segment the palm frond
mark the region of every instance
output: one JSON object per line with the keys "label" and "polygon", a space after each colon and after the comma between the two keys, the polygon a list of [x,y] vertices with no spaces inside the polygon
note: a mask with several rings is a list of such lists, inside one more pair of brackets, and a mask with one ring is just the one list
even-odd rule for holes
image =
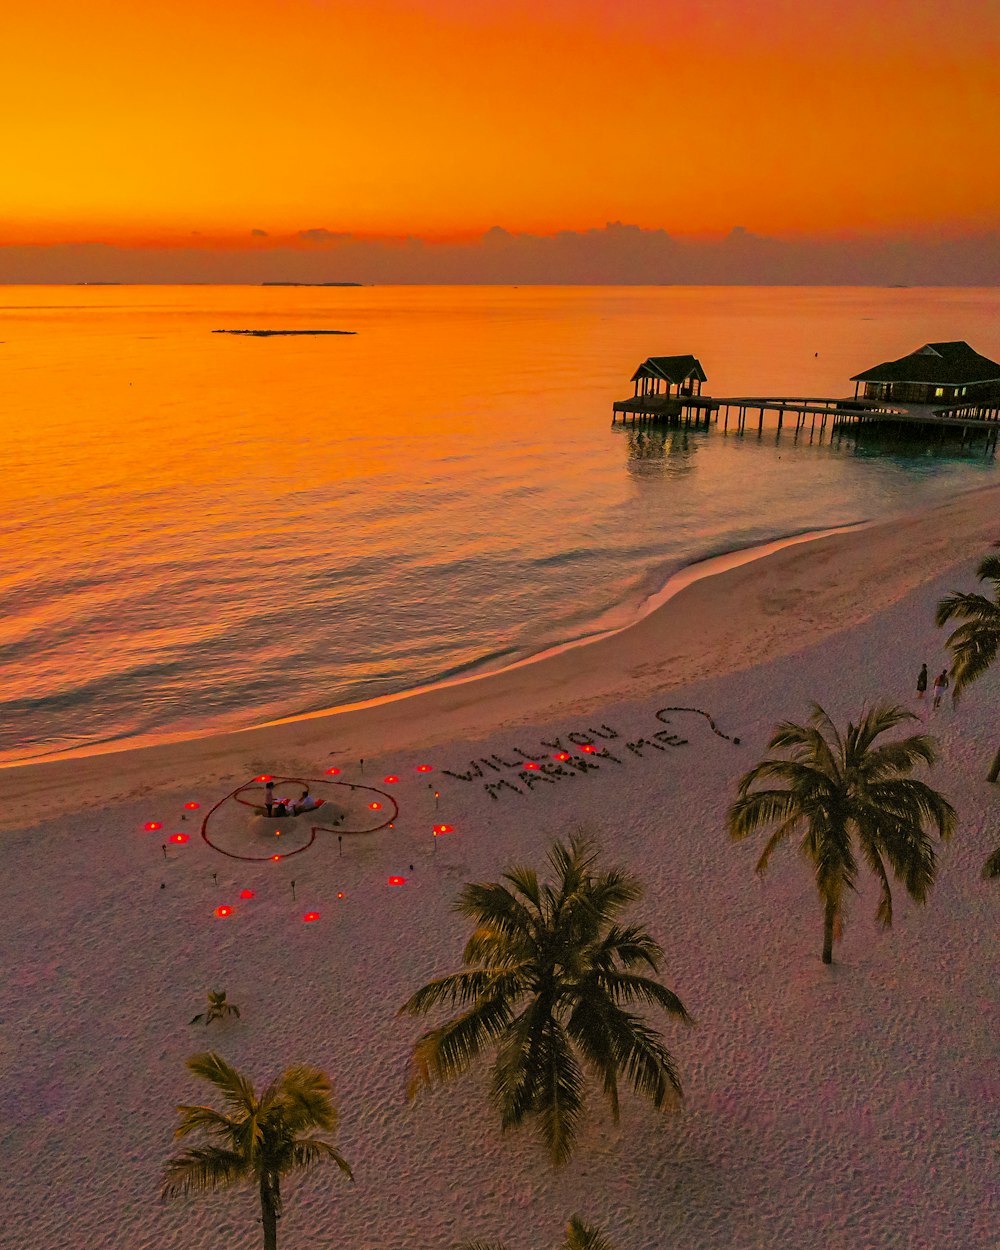
{"label": "palm frond", "polygon": [[906,721],[916,719],[916,715],[903,706],[885,702],[864,710],[858,726],[850,725],[848,733],[849,747],[845,752],[845,763],[850,767],[856,767],[868,754],[875,739]]}
{"label": "palm frond", "polygon": [[986,859],[982,873],[983,879],[990,880],[1000,877],[1000,846]]}
{"label": "palm frond", "polygon": [[866,780],[876,780],[907,772],[920,763],[930,766],[936,762],[937,752],[935,740],[929,735],[920,734],[869,749],[858,765],[859,770]]}
{"label": "palm frond", "polygon": [[304,1129],[315,1128],[332,1133],[337,1129],[338,1115],[332,1101],[333,1086],[327,1074],[314,1066],[298,1065],[287,1068],[280,1079],[279,1087],[284,1123],[293,1133]]}
{"label": "palm frond", "polygon": [[461,1243],[455,1250],[507,1250],[507,1247],[501,1243],[491,1242],[477,1241]]}
{"label": "palm frond", "polygon": [[587,1224],[577,1216],[572,1216],[566,1228],[566,1237],[563,1250],[615,1250],[611,1243],[603,1233],[595,1227]]}
{"label": "palm frond", "polygon": [[435,1080],[443,1082],[463,1074],[487,1045],[500,1039],[511,1018],[511,1008],[506,1000],[498,997],[477,1002],[470,1010],[450,1021],[423,1034],[415,1044],[412,1059],[412,1072],[407,1096],[413,1098],[420,1086],[431,1086]]}
{"label": "palm frond", "polygon": [[213,1084],[222,1093],[225,1103],[235,1109],[251,1112],[255,1106],[256,1102],[253,1086],[245,1077],[215,1052],[202,1052],[187,1059],[187,1066],[193,1074]]}
{"label": "palm frond", "polygon": [[551,1010],[536,996],[510,1024],[498,1049],[494,1064],[491,1095],[501,1114],[501,1127],[505,1131],[518,1126],[535,1110],[537,1089],[543,1078],[544,1057],[543,1040],[545,1030],[551,1019]]}
{"label": "palm frond", "polygon": [[774,823],[793,821],[800,816],[801,800],[793,791],[772,789],[740,794],[729,810],[728,821],[730,837],[734,840],[741,840]]}
{"label": "palm frond", "polygon": [[551,1021],[544,1032],[540,1062],[540,1078],[536,1098],[536,1110],[539,1117],[541,1133],[549,1149],[553,1163],[558,1166],[566,1162],[571,1155],[577,1132],[582,1106],[583,1083],[581,1071],[563,1029]]}
{"label": "palm frond", "polygon": [[611,968],[617,964],[627,969],[643,963],[652,971],[657,971],[663,955],[662,948],[642,925],[624,926],[613,923],[608,928],[603,938],[590,955],[594,967]]}
{"label": "palm frond", "polygon": [[997,621],[990,624],[970,621],[958,627],[946,640],[946,645],[952,654],[953,698],[957,701],[966,687],[983,676],[995,661],[1000,650],[1000,613]]}
{"label": "palm frond", "polygon": [[786,837],[792,833],[799,822],[806,814],[796,809],[786,820],[782,821],[769,837],[755,867],[755,875],[762,876],[766,873],[772,854]]}
{"label": "palm frond", "polygon": [[618,1005],[635,1002],[661,1007],[666,1012],[689,1024],[693,1023],[692,1019],[678,996],[666,987],[650,978],[616,971],[605,972],[594,973],[593,980],[603,994]]}
{"label": "palm frond", "polygon": [[180,1122],[175,1130],[174,1137],[181,1138],[200,1128],[210,1134],[223,1135],[233,1134],[238,1128],[238,1121],[222,1114],[211,1107],[194,1105],[177,1105],[176,1110],[180,1117]]}
{"label": "palm frond", "polygon": [[652,1028],[637,1015],[623,1010],[607,999],[601,1010],[602,1022],[620,1073],[625,1077],[636,1093],[650,1100],[657,1110],[677,1104],[681,1097],[681,1087],[672,1058]]}
{"label": "palm frond", "polygon": [[347,1177],[353,1180],[353,1173],[349,1164],[330,1143],[318,1138],[299,1138],[292,1143],[288,1152],[286,1165],[281,1170],[286,1173],[298,1170],[307,1171],[322,1162],[334,1162]]}
{"label": "palm frond", "polygon": [[879,905],[876,912],[876,921],[885,929],[891,928],[893,917],[893,909],[891,889],[885,866],[876,846],[869,838],[862,839],[865,857],[872,871],[876,875],[881,885],[881,893]]}
{"label": "palm frond", "polygon": [[194,1192],[212,1191],[228,1187],[248,1176],[243,1158],[235,1152],[214,1146],[191,1147],[168,1161],[165,1167],[161,1196],[167,1200]]}
{"label": "palm frond", "polygon": [[943,627],[949,620],[976,621],[987,625],[995,621],[1000,611],[1000,607],[983,594],[975,593],[951,592],[942,598],[937,605],[935,620],[938,627]]}
{"label": "palm frond", "polygon": [[531,932],[536,918],[532,911],[501,883],[468,883],[454,905],[455,910],[477,921],[480,926],[503,932]]}
{"label": "palm frond", "polygon": [[486,995],[492,996],[497,984],[505,982],[505,976],[478,969],[470,969],[435,979],[414,993],[411,997],[399,1010],[397,1014],[424,1015],[440,1003],[464,1005]]}

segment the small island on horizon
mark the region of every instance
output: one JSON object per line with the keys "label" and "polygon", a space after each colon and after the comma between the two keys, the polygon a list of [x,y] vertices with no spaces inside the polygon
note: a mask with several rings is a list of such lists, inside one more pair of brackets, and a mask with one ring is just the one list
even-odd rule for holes
{"label": "small island on horizon", "polygon": [[260,337],[281,336],[317,336],[340,335],[352,335],[358,332],[338,329],[213,329],[212,334],[228,334]]}
{"label": "small island on horizon", "polygon": [[265,281],[258,284],[263,287],[361,287],[368,284],[358,282],[342,282],[338,281],[320,282],[292,281]]}

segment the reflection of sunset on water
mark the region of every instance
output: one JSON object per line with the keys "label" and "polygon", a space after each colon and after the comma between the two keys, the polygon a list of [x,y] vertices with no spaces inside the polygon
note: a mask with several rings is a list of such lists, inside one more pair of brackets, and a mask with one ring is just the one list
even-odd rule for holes
{"label": "reflection of sunset on water", "polygon": [[[982,457],[874,455],[861,475],[851,450],[782,438],[723,438],[721,429],[610,428],[611,402],[632,389],[626,380],[649,351],[696,349],[715,393],[841,393],[856,369],[922,341],[929,315],[941,336],[962,334],[993,355],[996,297],[985,292],[837,292],[810,290],[383,288],[321,290],[234,288],[10,288],[5,298],[6,468],[0,522],[3,550],[17,554],[0,572],[0,644],[10,659],[0,706],[0,759],[241,725],[376,697],[485,665],[494,668],[598,628],[622,624],[680,562],[782,533],[835,524],[944,496],[990,471]],[[352,338],[251,339],[210,334],[227,323],[357,328]]]}

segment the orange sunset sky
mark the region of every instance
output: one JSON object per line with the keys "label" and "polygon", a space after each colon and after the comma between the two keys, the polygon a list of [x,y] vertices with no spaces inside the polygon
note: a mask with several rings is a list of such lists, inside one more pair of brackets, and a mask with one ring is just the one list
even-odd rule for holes
{"label": "orange sunset sky", "polygon": [[735,224],[777,236],[939,231],[952,235],[996,229],[1000,221],[1000,5],[990,0],[685,0],[639,3],[633,0],[367,0],[169,0],[36,0],[6,7],[3,38],[3,160],[0,164],[0,242],[11,245],[89,242],[262,246],[305,230],[457,240],[496,226],[539,234],[586,229],[617,219],[682,235],[726,231]]}

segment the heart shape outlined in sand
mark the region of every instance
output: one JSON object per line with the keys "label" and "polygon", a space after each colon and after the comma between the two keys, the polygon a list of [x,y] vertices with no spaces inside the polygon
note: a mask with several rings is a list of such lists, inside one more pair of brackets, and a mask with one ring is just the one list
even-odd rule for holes
{"label": "heart shape outlined in sand", "polygon": [[280,819],[301,821],[308,816],[319,822],[311,825],[309,837],[305,843],[291,851],[268,855],[243,855],[220,846],[209,835],[209,826],[212,816],[231,800],[245,807],[253,809],[263,806],[241,796],[259,786],[257,779],[252,778],[221,798],[205,815],[201,828],[202,839],[211,849],[230,858],[247,862],[266,862],[286,859],[304,852],[312,846],[319,832],[354,835],[370,834],[385,828],[398,819],[399,805],[391,795],[374,787],[345,782],[332,781],[328,778],[283,777],[275,776],[270,779],[278,785],[320,786],[332,789],[336,787],[352,791],[366,791],[384,801],[378,810],[379,815],[388,804],[388,814],[380,823],[363,828],[353,828],[322,822],[323,806],[297,816],[287,816]]}

